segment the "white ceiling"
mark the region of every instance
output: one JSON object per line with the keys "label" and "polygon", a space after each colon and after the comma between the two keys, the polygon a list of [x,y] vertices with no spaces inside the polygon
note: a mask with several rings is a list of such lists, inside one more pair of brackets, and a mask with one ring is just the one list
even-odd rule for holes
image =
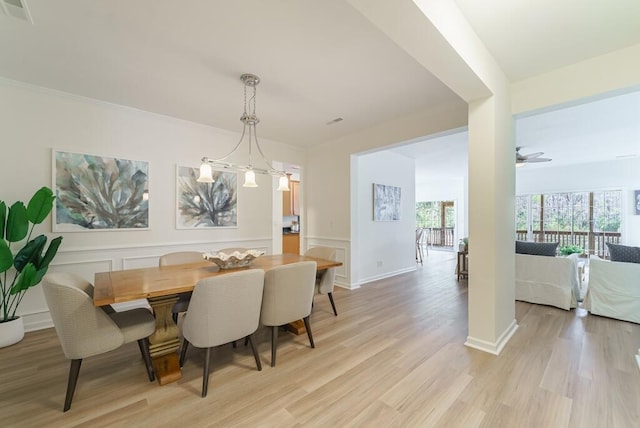
{"label": "white ceiling", "polygon": [[487,47],[511,81],[516,81],[610,52],[640,43],[640,1],[636,0],[455,0],[472,27]]}
{"label": "white ceiling", "polygon": [[[561,166],[573,164],[598,162],[632,156],[640,156],[640,91],[602,99],[574,106],[529,116],[516,118],[515,124],[516,134],[516,146],[521,146],[521,154],[543,152],[545,158],[552,158],[551,162],[526,164],[526,170]],[[468,156],[467,146],[468,136],[467,130],[460,130],[449,135],[439,136],[393,149],[393,151],[416,159],[416,182],[421,183],[441,179],[467,176]]]}
{"label": "white ceiling", "polygon": [[[257,112],[260,117],[259,136],[305,147],[444,103],[461,103],[460,99],[354,10],[346,0],[201,0],[170,1],[166,0],[22,0],[29,7],[33,25],[0,13],[0,76],[33,84],[231,130],[240,130],[239,117],[242,111],[242,85],[238,76],[248,72],[259,75]],[[535,0],[455,0],[511,79],[526,77],[640,42],[640,0]],[[326,124],[339,116],[345,120],[331,125]]]}
{"label": "white ceiling", "polygon": [[[227,129],[240,131],[244,84],[238,79],[243,72],[257,74],[261,79],[257,92],[257,113],[261,120],[260,136],[303,147],[448,102],[461,102],[453,93],[379,31],[344,1],[285,0],[129,1],[97,0],[22,0],[28,3],[34,25],[0,15],[0,76]],[[326,124],[339,116],[345,120],[331,125]]]}

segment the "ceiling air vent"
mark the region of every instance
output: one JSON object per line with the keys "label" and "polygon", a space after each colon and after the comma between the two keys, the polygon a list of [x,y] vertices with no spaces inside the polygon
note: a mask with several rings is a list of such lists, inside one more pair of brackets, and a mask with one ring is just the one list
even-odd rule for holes
{"label": "ceiling air vent", "polygon": [[26,4],[25,0],[0,0],[0,10],[7,15],[33,24],[33,21],[30,14],[29,10]]}

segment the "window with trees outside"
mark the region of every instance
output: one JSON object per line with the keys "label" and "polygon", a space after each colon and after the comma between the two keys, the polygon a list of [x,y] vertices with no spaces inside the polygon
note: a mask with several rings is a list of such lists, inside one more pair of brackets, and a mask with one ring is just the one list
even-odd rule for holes
{"label": "window with trees outside", "polygon": [[429,245],[436,246],[453,248],[455,225],[455,210],[453,201],[429,201],[425,202],[420,202],[416,203],[416,227],[425,229],[426,241]]}
{"label": "window with trees outside", "polygon": [[606,243],[620,243],[621,237],[622,190],[612,190],[610,191],[578,192],[525,195],[516,197],[516,234],[518,240],[526,240],[538,242],[559,242],[559,247],[570,245],[576,245],[582,248],[587,253],[604,257],[608,255]]}

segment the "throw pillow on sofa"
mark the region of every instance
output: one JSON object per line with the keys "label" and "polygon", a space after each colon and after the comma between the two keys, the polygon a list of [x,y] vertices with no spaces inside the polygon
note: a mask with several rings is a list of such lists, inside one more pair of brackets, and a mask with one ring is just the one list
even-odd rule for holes
{"label": "throw pillow on sofa", "polygon": [[607,243],[609,251],[611,261],[631,263],[640,263],[640,247],[634,247],[616,244]]}
{"label": "throw pillow on sofa", "polygon": [[515,252],[518,254],[523,254],[543,256],[548,256],[555,257],[557,248],[559,244],[558,242],[552,243],[539,243],[524,241],[516,241],[516,247]]}

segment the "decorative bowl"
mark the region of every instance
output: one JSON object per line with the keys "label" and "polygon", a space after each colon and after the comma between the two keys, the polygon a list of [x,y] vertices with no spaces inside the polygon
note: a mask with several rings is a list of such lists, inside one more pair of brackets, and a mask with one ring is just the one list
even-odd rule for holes
{"label": "decorative bowl", "polygon": [[244,252],[235,251],[229,254],[222,252],[212,254],[206,253],[202,255],[204,259],[215,263],[221,269],[231,269],[243,267],[250,265],[254,259],[264,254],[262,251],[250,249]]}

